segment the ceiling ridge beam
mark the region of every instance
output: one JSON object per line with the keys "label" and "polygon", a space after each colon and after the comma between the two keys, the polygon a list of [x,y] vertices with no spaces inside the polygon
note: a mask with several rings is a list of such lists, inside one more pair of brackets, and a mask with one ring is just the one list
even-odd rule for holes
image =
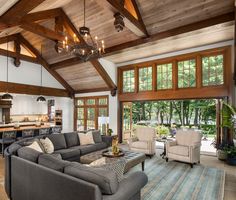
{"label": "ceiling ridge beam", "polygon": [[93,89],[88,89],[76,90],[75,93],[84,93],[97,92],[106,91],[110,91],[110,88],[91,88]]}
{"label": "ceiling ridge beam", "polygon": [[18,37],[21,43],[24,47],[30,51],[35,54],[38,60],[41,64],[61,85],[63,85],[68,92],[70,96],[70,97],[74,97],[74,89],[59,75],[56,71],[52,70],[47,62],[41,55],[39,51],[31,44],[20,34],[19,33]]}
{"label": "ceiling ridge beam", "polygon": [[16,40],[17,36],[17,34],[11,34],[13,35],[8,35],[0,38],[0,44],[6,43],[9,42]]}
{"label": "ceiling ridge beam", "polygon": [[229,12],[231,13],[228,13],[211,18],[204,20],[196,22],[179,27],[169,30],[151,35],[148,37],[142,38],[135,40],[110,47],[105,49],[105,54],[103,54],[103,57],[115,54],[118,51],[123,50],[129,48],[147,43],[148,43],[174,36],[190,32],[205,28],[216,25],[231,21],[234,21],[234,12]]}

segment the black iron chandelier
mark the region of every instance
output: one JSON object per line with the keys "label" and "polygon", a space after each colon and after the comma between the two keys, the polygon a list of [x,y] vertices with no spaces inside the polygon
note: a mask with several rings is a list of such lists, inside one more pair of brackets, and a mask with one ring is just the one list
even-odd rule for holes
{"label": "black iron chandelier", "polygon": [[58,45],[58,52],[60,53],[64,52],[73,54],[81,59],[85,62],[92,58],[97,58],[101,56],[101,54],[105,53],[105,45],[104,40],[99,41],[97,35],[93,38],[90,32],[90,29],[85,25],[86,13],[86,7],[85,0],[84,1],[84,24],[79,30],[79,34],[80,34],[84,41],[80,41],[74,33],[73,38],[73,39],[66,35],[64,40],[63,40],[61,45]]}

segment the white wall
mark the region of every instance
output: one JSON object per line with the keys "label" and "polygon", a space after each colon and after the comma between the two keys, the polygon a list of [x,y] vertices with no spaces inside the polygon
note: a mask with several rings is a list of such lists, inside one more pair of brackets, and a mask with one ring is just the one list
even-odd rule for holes
{"label": "white wall", "polygon": [[[8,78],[9,76],[9,82],[19,83],[24,84],[35,85],[40,86],[41,76],[41,67],[40,65],[24,61],[21,60],[21,64],[19,67],[15,67],[13,62],[15,61],[11,58],[8,58],[9,60],[9,73]],[[64,89],[64,87],[49,73],[43,68],[43,77],[42,81],[43,83],[42,85],[46,87],[59,88]],[[7,65],[7,59],[5,56],[0,56],[0,81],[6,81]]]}

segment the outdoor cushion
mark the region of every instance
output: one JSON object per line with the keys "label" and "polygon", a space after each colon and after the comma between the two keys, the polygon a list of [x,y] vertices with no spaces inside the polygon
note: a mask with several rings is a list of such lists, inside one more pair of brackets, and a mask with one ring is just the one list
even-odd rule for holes
{"label": "outdoor cushion", "polygon": [[118,182],[116,174],[113,171],[109,170],[105,170],[101,168],[95,168],[87,166],[78,163],[74,163],[64,168],[64,173],[78,178],[89,182],[94,184],[98,185],[100,189],[103,194],[113,194],[117,191],[118,187]]}
{"label": "outdoor cushion", "polygon": [[18,156],[21,158],[37,163],[38,162],[38,158],[40,154],[41,156],[42,152],[40,152],[28,147],[21,147],[23,148],[19,148],[17,151]]}
{"label": "outdoor cushion", "polygon": [[64,171],[64,167],[65,167],[71,164],[71,162],[62,160],[61,158],[55,157],[52,153],[52,155],[47,154],[43,154],[41,155],[40,155],[38,159],[38,163],[41,165],[49,168],[52,169],[62,172]]}
{"label": "outdoor cushion", "polygon": [[189,156],[189,148],[186,146],[177,145],[175,146],[170,146],[169,149],[169,153],[170,153],[183,156]]}
{"label": "outdoor cushion", "polygon": [[54,152],[54,148],[53,144],[49,138],[47,137],[44,139],[40,139],[40,143],[45,153],[46,153],[50,154]]}
{"label": "outdoor cushion", "polygon": [[67,146],[68,147],[72,147],[78,145],[80,145],[78,134],[76,132],[72,132],[70,133],[66,133],[64,134]]}
{"label": "outdoor cushion", "polygon": [[52,134],[47,137],[50,139],[54,146],[54,150],[64,149],[67,148],[65,139],[64,134]]}
{"label": "outdoor cushion", "polygon": [[97,151],[98,150],[99,150],[107,148],[107,144],[104,142],[100,142],[102,143],[98,143],[94,144],[94,145]]}
{"label": "outdoor cushion", "polygon": [[177,145],[190,146],[192,146],[196,144],[196,143],[200,143],[201,139],[202,136],[200,132],[195,131],[191,130],[184,131],[180,130],[178,130],[176,136]]}
{"label": "outdoor cushion", "polygon": [[81,155],[83,155],[96,151],[96,145],[94,144],[92,145],[86,145],[80,146],[76,146],[69,148],[72,149],[77,150],[81,152]]}
{"label": "outdoor cushion", "polygon": [[54,151],[54,153],[58,153],[61,154],[62,158],[62,159],[66,160],[70,160],[74,161],[73,158],[81,157],[80,156],[80,150],[78,149],[74,149],[70,148],[68,149],[62,149]]}
{"label": "outdoor cushion", "polygon": [[144,149],[148,149],[148,141],[135,141],[137,142],[133,142],[131,145],[132,148]]}
{"label": "outdoor cushion", "polygon": [[94,130],[96,131],[92,131],[93,137],[95,143],[101,143],[102,141],[101,133],[100,130]]}

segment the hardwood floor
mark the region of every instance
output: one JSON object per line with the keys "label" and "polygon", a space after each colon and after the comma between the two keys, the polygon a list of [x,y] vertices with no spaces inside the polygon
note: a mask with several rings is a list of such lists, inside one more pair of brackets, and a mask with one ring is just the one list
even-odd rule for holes
{"label": "hardwood floor", "polygon": [[[236,167],[230,166],[221,161],[219,161],[216,157],[203,155],[201,157],[201,164],[207,166],[214,167],[225,170],[226,174],[225,181],[224,196],[224,200],[235,200],[236,198]],[[0,158],[0,200],[6,200],[8,199],[6,194],[4,190],[3,184],[4,180],[4,160],[1,156]],[[159,155],[160,151],[159,153],[158,151],[156,155],[160,156]],[[146,162],[148,162],[149,158],[147,158]]]}

